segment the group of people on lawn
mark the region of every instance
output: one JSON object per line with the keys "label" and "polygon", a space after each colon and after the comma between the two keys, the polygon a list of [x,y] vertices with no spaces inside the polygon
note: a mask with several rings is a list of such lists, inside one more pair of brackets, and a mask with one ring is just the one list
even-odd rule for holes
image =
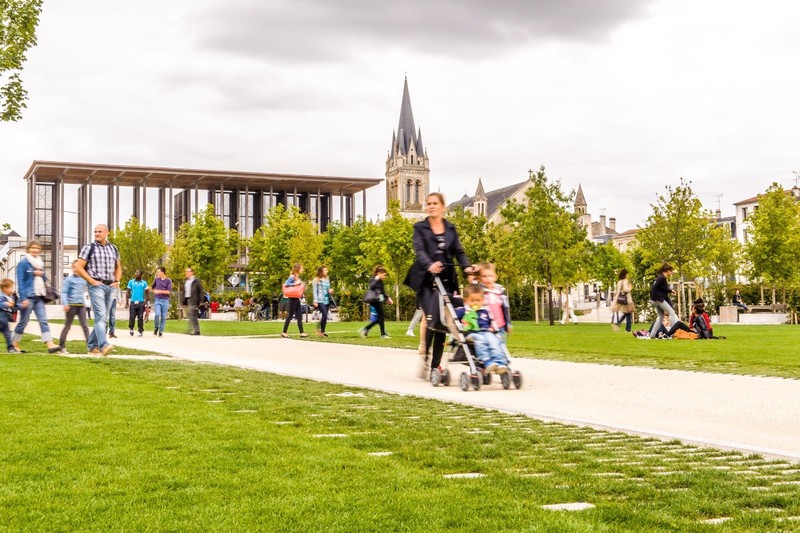
{"label": "group of people on lawn", "polygon": [[[497,276],[493,264],[471,265],[460,242],[456,228],[444,218],[446,207],[443,195],[434,192],[426,198],[427,217],[414,225],[413,237],[415,260],[404,283],[416,292],[417,310],[407,333],[411,336],[417,323],[421,323],[419,354],[425,355],[429,370],[440,366],[448,328],[441,311],[439,287],[433,280],[438,277],[445,291],[463,307],[463,324],[466,334],[475,337],[477,356],[502,372],[503,362],[498,345],[511,330],[508,299],[503,288],[496,283]],[[40,243],[32,241],[16,270],[20,297],[14,300],[14,281],[4,279],[0,285],[0,328],[7,340],[9,352],[20,352],[19,342],[32,312],[36,313],[42,333],[42,338],[51,353],[64,352],[67,334],[76,316],[86,337],[88,354],[106,356],[114,349],[108,341],[108,320],[115,303],[122,272],[118,248],[107,240],[109,228],[101,223],[94,230],[95,241],[83,247],[72,267],[73,272],[64,282],[62,298],[67,320],[57,344],[52,340],[44,306],[48,293]],[[640,338],[671,338],[679,336],[678,331],[686,331],[700,338],[713,338],[713,331],[702,299],[695,301],[688,326],[678,319],[669,297],[672,292],[667,281],[674,269],[665,262],[651,287],[650,302],[658,316],[649,331],[633,333]],[[132,337],[136,325],[139,337],[144,335],[143,314],[151,294],[154,299],[154,335],[163,336],[173,285],[162,266],[150,285],[138,270],[126,286],[130,311],[128,328]],[[370,323],[359,331],[363,337],[375,326],[379,327],[381,337],[386,339],[384,303],[394,303],[385,290],[386,269],[380,265],[375,268],[365,300],[370,306]],[[296,319],[301,338],[309,335],[303,331],[301,300],[306,286],[302,279],[303,265],[297,263],[283,285],[284,296],[288,299],[288,311],[281,336],[288,337],[289,324]],[[327,338],[326,325],[333,292],[327,266],[318,267],[313,282],[313,307],[321,313],[316,335]],[[200,280],[195,277],[192,268],[186,268],[183,294],[189,320],[189,335],[200,335],[198,310],[207,300]],[[620,271],[612,310],[616,317],[612,325],[616,330],[624,320],[630,333],[635,312],[627,270]],[[88,329],[84,294],[87,290],[95,321],[93,330]],[[455,265],[460,266],[468,278],[461,301]],[[9,327],[12,311],[20,310],[20,318],[12,337]],[[746,309],[738,292],[733,302]]]}

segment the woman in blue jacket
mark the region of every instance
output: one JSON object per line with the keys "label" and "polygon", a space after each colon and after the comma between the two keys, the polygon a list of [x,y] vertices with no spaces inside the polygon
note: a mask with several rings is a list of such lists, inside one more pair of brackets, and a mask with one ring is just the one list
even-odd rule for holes
{"label": "woman in blue jacket", "polygon": [[46,343],[49,353],[56,353],[62,349],[53,342],[46,314],[44,297],[46,293],[46,276],[44,270],[44,263],[40,256],[42,248],[38,241],[32,241],[27,245],[26,253],[16,267],[16,273],[19,296],[19,320],[14,332],[13,340],[14,348],[20,350],[19,342],[29,321],[31,311],[35,312],[41,331],[41,340]]}

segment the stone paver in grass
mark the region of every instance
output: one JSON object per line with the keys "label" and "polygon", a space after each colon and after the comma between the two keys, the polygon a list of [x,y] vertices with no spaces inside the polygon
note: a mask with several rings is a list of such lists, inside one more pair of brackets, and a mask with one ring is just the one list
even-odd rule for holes
{"label": "stone paver in grass", "polygon": [[276,421],[272,423],[275,425],[293,425],[297,423],[293,421],[292,421]]}
{"label": "stone paver in grass", "polygon": [[367,454],[368,456],[375,457],[384,457],[393,455],[394,452],[388,451],[383,451],[381,452],[371,452]]}
{"label": "stone paver in grass", "polygon": [[731,517],[719,517],[715,518],[708,519],[702,520],[700,520],[700,523],[714,525],[721,524],[728,521],[732,519]]}
{"label": "stone paver in grass", "polygon": [[457,473],[455,474],[447,474],[443,476],[446,479],[474,479],[479,478],[486,477],[486,474],[480,473]]}
{"label": "stone paver in grass", "polygon": [[541,506],[542,509],[554,511],[580,511],[595,508],[595,505],[585,502],[574,502],[570,503],[566,503],[545,505]]}
{"label": "stone paver in grass", "polygon": [[349,436],[345,434],[331,433],[333,434],[318,434],[312,436],[315,438],[345,438]]}
{"label": "stone paver in grass", "polygon": [[364,397],[366,396],[362,393],[354,393],[350,391],[345,391],[340,393],[336,393],[326,394],[326,396],[348,397]]}
{"label": "stone paver in grass", "polygon": [[256,410],[246,409],[242,409],[240,410],[235,410],[234,413],[255,413],[259,412]]}
{"label": "stone paver in grass", "polygon": [[224,403],[225,400],[223,399],[214,399],[212,400],[208,400],[205,402],[210,403]]}

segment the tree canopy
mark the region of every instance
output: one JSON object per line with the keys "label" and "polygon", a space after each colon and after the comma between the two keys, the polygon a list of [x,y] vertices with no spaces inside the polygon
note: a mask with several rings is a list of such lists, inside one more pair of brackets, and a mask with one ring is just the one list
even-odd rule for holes
{"label": "tree canopy", "polygon": [[42,6],[42,0],[0,0],[0,121],[19,121],[22,116],[22,109],[27,107],[27,93],[22,84],[21,74],[28,50],[36,44],[36,31]]}
{"label": "tree canopy", "polygon": [[750,225],[749,237],[746,249],[751,266],[751,274],[756,278],[761,278],[766,282],[784,286],[800,277],[800,204],[792,195],[785,192],[780,184],[774,182],[764,194],[760,195],[758,207],[747,220]]}
{"label": "tree canopy", "polygon": [[160,233],[155,229],[149,229],[136,218],[131,216],[123,228],[119,228],[109,235],[109,240],[115,244],[119,250],[121,257],[123,288],[129,279],[133,279],[135,270],[141,270],[146,279],[152,279],[154,273],[166,251],[166,246]]}

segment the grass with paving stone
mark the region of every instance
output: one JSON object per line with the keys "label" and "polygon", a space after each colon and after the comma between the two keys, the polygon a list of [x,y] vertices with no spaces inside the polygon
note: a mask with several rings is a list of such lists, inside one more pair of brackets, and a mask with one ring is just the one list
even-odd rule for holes
{"label": "grass with paving stone", "polygon": [[[765,326],[716,325],[714,333],[727,339],[698,341],[664,340],[639,340],[624,332],[612,332],[608,324],[549,325],[517,322],[509,339],[509,348],[513,356],[584,362],[755,375],[800,378],[800,360],[797,356],[797,347],[800,342],[800,327],[784,325]],[[362,322],[332,322],[327,325],[329,339],[319,339],[313,335],[316,323],[305,324],[305,330],[312,335],[306,340],[403,348],[417,350],[419,337],[406,337],[407,323],[387,322],[386,327],[391,339],[381,339],[376,326],[367,338],[360,338],[357,330],[366,324]],[[200,323],[204,335],[279,335],[282,330],[282,322],[246,322],[207,320]],[[173,332],[185,332],[186,321],[167,321],[167,330]],[[288,330],[293,338],[298,339],[297,325],[293,323]]]}
{"label": "grass with paving stone", "polygon": [[[553,423],[469,407],[223,367],[167,361],[76,359],[24,355],[0,355],[0,524],[10,531],[163,531],[523,531],[708,531],[707,521],[721,521],[714,531],[782,531],[800,527],[800,470],[796,464]],[[547,511],[541,506],[581,502],[594,506],[584,511]],[[482,474],[476,479],[446,479],[452,474]]]}

